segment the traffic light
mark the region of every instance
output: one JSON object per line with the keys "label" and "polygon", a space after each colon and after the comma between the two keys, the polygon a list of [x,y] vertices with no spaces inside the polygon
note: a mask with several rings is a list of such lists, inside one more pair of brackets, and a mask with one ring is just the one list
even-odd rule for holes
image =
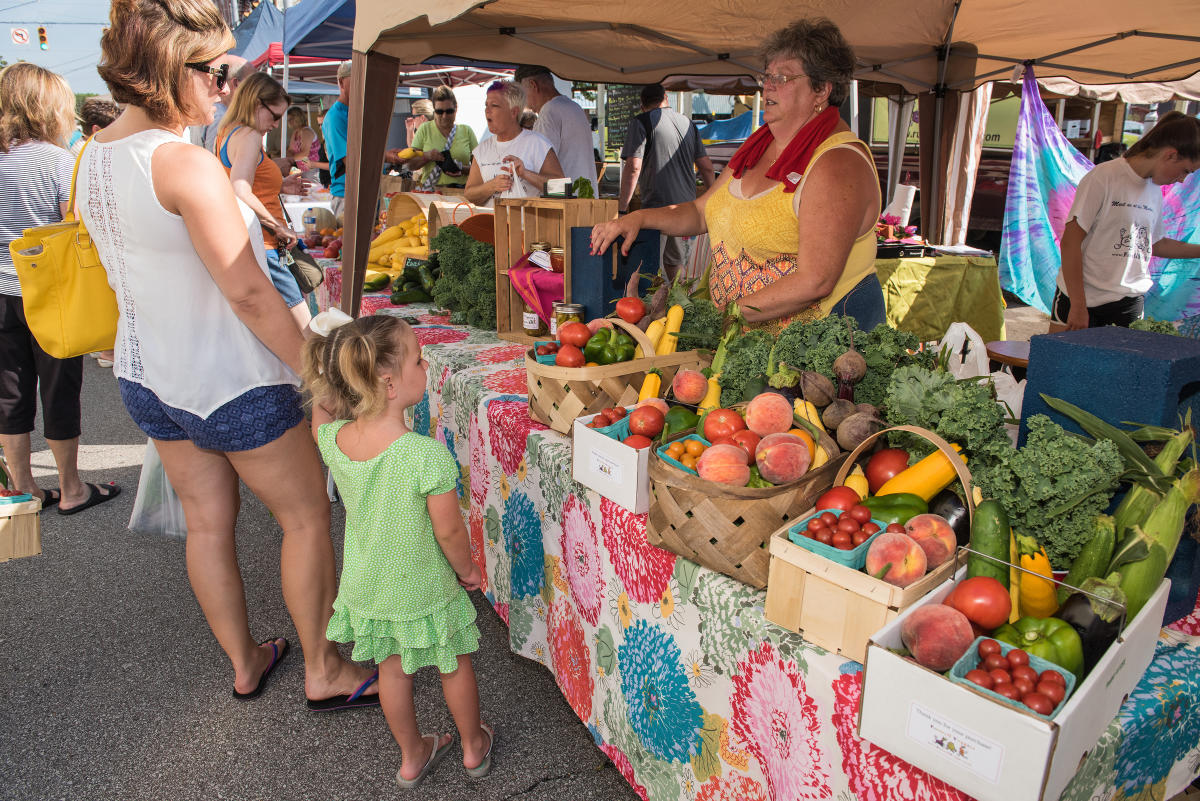
{"label": "traffic light", "polygon": [[39,45],[40,49],[44,50],[48,50],[48,42],[47,31],[44,26],[39,26],[37,29]]}

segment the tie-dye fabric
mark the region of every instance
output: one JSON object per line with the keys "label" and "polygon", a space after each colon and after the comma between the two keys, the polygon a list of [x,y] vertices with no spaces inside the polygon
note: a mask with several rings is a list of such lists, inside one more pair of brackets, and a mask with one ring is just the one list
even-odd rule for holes
{"label": "tie-dye fabric", "polygon": [[[1156,258],[1151,261],[1149,272],[1156,283],[1145,299],[1145,315],[1156,319],[1173,321],[1200,315],[1200,259],[1168,259]],[[1184,242],[1200,242],[1200,173],[1193,173],[1185,181],[1166,187],[1163,198],[1164,236]]]}

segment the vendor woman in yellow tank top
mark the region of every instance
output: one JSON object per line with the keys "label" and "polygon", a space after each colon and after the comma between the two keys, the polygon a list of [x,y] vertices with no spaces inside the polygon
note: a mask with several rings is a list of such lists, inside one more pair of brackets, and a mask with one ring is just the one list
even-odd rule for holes
{"label": "vendor woman in yellow tank top", "polygon": [[673,235],[709,234],[712,256],[708,282],[712,300],[720,306],[737,301],[748,323],[777,329],[796,319],[816,319],[832,313],[853,316],[864,330],[884,321],[883,294],[875,272],[875,225],[880,213],[880,186],[868,148],[849,131],[836,109],[845,98],[856,61],[837,26],[826,19],[802,19],[770,35],[762,49],[766,70],[760,77],[764,103],[763,126],[746,141],[710,190],[692,203],[642,210],[593,227],[592,254],[602,253],[620,236],[625,253],[642,227]]}

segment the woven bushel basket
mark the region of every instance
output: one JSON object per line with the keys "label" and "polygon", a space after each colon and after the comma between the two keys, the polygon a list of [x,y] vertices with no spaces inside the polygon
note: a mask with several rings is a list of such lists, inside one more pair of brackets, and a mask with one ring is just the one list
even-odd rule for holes
{"label": "woven bushel basket", "polygon": [[[532,348],[525,357],[530,415],[556,431],[569,434],[577,417],[595,414],[607,407],[628,406],[635,404],[643,382],[650,370],[657,369],[662,375],[662,386],[668,387],[679,369],[703,369],[711,362],[711,354],[699,351],[688,351],[659,356],[652,356],[609,365],[571,368],[539,363]],[[638,327],[619,319],[612,319],[613,324],[628,332],[645,352],[653,353],[653,345]]]}
{"label": "woven bushel basket", "polygon": [[[829,489],[846,455],[840,452],[819,468],[808,472],[795,482],[768,488],[735,487],[705,480],[669,464],[652,451],[649,463],[651,502],[648,515],[647,536],[650,543],[760,589],[766,587],[769,569],[769,542],[771,535],[787,522],[810,509],[819,495]],[[827,437],[822,437],[821,444],[836,452],[838,447]]]}

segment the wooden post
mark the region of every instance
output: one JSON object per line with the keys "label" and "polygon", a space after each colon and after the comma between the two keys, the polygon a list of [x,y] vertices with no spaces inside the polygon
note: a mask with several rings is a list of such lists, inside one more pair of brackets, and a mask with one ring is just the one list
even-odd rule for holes
{"label": "wooden post", "polygon": [[369,54],[353,51],[346,165],[347,169],[342,259],[343,273],[342,310],[354,318],[358,315],[362,293],[362,278],[365,272],[371,237],[376,218],[376,204],[381,176],[381,168],[399,71],[399,61],[393,57],[374,52]]}

